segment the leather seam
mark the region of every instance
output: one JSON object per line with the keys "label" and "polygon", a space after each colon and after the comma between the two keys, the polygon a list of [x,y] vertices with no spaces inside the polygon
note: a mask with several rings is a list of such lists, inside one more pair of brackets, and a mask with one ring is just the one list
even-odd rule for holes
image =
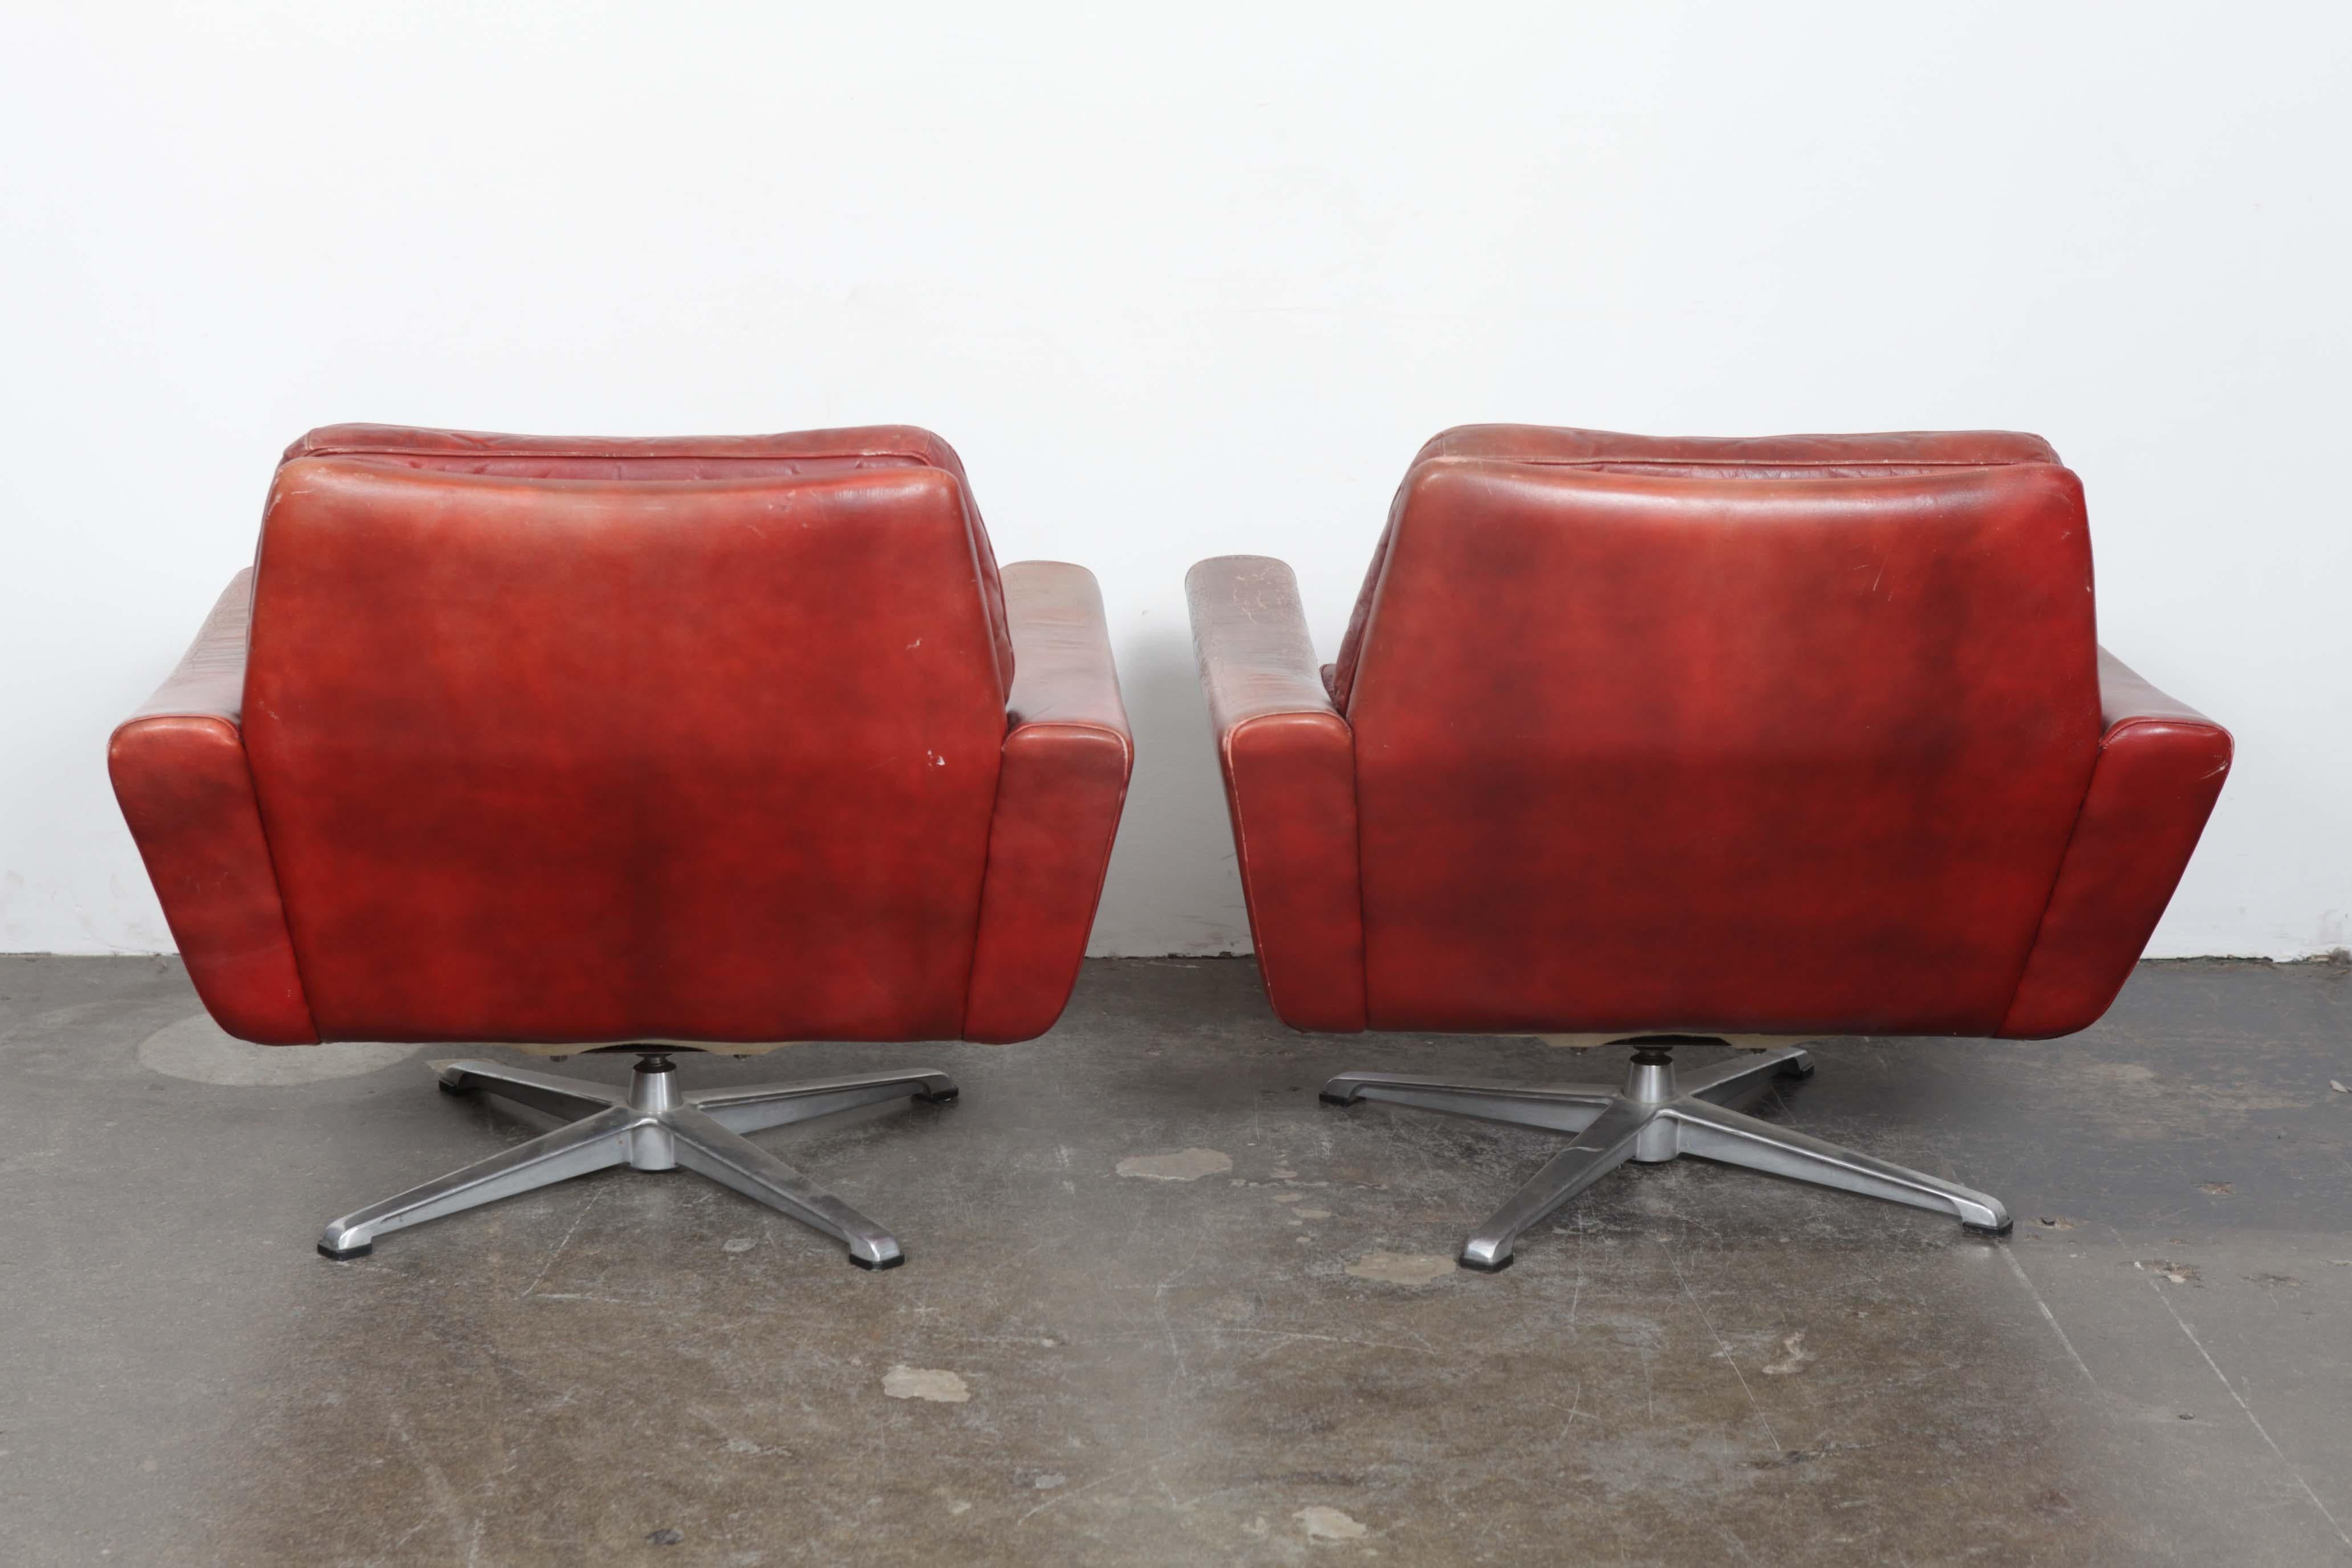
{"label": "leather seam", "polygon": [[[1017,675],[1018,657],[1013,637],[1011,606],[1003,587],[1003,566],[995,561],[971,489],[963,478],[926,459],[919,465],[947,477],[955,486],[959,509],[965,529],[967,548],[988,637],[990,658],[997,674],[1000,697],[1010,719],[1010,703]],[[991,574],[995,577],[996,594],[990,595]]]}
{"label": "leather seam", "polygon": [[1026,732],[1043,731],[1058,731],[1076,735],[1101,736],[1118,741],[1131,763],[1133,750],[1130,732],[1099,721],[1041,720],[1021,720],[1009,724],[1004,739],[1007,745],[1016,737]]}
{"label": "leather seam", "polygon": [[[1087,936],[1081,941],[1076,970],[1081,972],[1087,956],[1086,946],[1091,937],[1094,921],[1098,918],[1102,894],[1107,883],[1110,858],[1115,848],[1118,831],[1123,821],[1125,801],[1131,780],[1131,749],[1128,753],[1128,763],[1114,803],[1108,832],[1100,845],[1097,858],[1100,869],[1096,879],[1088,914]],[[1068,994],[1066,991],[1061,1010],[1066,1010]],[[1071,978],[1073,990],[1078,974],[1074,972]],[[1054,1022],[1058,1022],[1060,1015],[1058,1010]]]}
{"label": "leather seam", "polygon": [[1910,460],[1863,459],[1843,460],[1804,459],[1640,458],[1453,458],[1453,460],[1488,461],[1528,466],[1590,468],[1609,467],[1676,467],[1801,468],[1888,468],[1956,470],[2018,466],[2055,467],[2040,460]]}
{"label": "leather seam", "polygon": [[2053,870],[2053,880],[2042,909],[2037,915],[2032,937],[2012,984],[2011,1002],[2003,1012],[1995,1038],[2008,1037],[2008,1026],[2022,996],[2023,984],[2042,947],[2050,912],[2053,909],[2083,820],[2086,816],[2099,772],[2118,726],[2110,724],[2105,728],[2074,819]]}
{"label": "leather seam", "polygon": [[1350,741],[1349,771],[1352,806],[1356,806],[1359,819],[1356,840],[1359,996],[1368,1020],[1368,970],[1362,931],[1361,846],[1360,810],[1355,796],[1355,759],[1352,731],[1344,716],[1328,706],[1287,708],[1252,714],[1224,727],[1218,745],[1226,775],[1236,851],[1236,870],[1243,886],[1246,916],[1253,937],[1254,952],[1260,963],[1262,984],[1271,994],[1272,987],[1264,946],[1255,941],[1258,926],[1255,888],[1249,873],[1245,814],[1241,805],[1238,776],[1234,766],[1234,741],[1244,728],[1265,719],[1293,717],[1331,717],[1339,721]]}
{"label": "leather seam", "polygon": [[293,937],[285,889],[277,870],[274,848],[261,802],[261,793],[240,723],[231,725],[237,737],[239,758],[244,767],[252,796],[257,826],[273,889],[277,894],[278,922],[285,934],[289,958],[296,972],[303,1015],[316,1043],[326,1043],[309,994],[309,979],[303,965],[300,951]]}
{"label": "leather seam", "polygon": [[1372,1027],[1370,1003],[1370,939],[1365,906],[1362,817],[1360,796],[1360,750],[1356,746],[1352,726],[1342,714],[1340,720],[1349,737],[1349,778],[1351,808],[1355,818],[1355,866],[1357,879],[1358,964],[1362,1026],[1367,1031]]}
{"label": "leather seam", "polygon": [[2204,731],[2210,735],[2228,739],[2228,731],[2221,726],[2200,714],[2186,713],[2181,715],[2161,714],[2131,714],[2119,717],[2107,725],[2103,735],[2102,748],[2123,733],[2146,729],[2167,729],[2190,732]]}
{"label": "leather seam", "polygon": [[1005,750],[1015,731],[1008,717],[1005,733],[1000,743],[998,770],[992,784],[987,831],[983,838],[980,872],[973,902],[971,933],[963,987],[965,999],[959,1012],[959,1039],[968,1039],[975,983],[980,972],[979,958],[984,932],[991,875],[995,867],[995,830],[1002,805],[1006,758]]}
{"label": "leather seam", "polygon": [[317,1043],[326,1043],[324,1033],[319,1026],[315,1005],[310,998],[309,980],[299,943],[294,939],[286,888],[278,873],[259,779],[252,763],[250,749],[243,731],[242,714],[249,705],[247,696],[255,627],[257,623],[263,542],[267,537],[268,514],[265,510],[263,535],[257,541],[243,643],[243,660],[238,681],[239,718],[232,725],[237,738],[239,753],[251,789],[257,825],[268,861],[272,885],[278,895],[278,917],[286,933],[288,950],[302,995],[302,1007]]}
{"label": "leather seam", "polygon": [[1555,458],[1491,454],[1440,453],[1420,459],[1423,462],[1489,463],[1509,466],[1581,468],[1892,468],[1952,471],[2013,467],[2063,467],[2046,459],[1918,459],[1862,458],[1842,459],[1811,458],[1797,459],[1701,458]]}
{"label": "leather seam", "polygon": [[769,454],[709,451],[679,452],[537,450],[527,451],[348,446],[340,445],[307,449],[280,463],[310,458],[341,457],[424,458],[520,461],[539,460],[587,461],[640,460],[685,462],[695,461],[779,462],[886,457],[906,459],[919,467],[952,474],[950,470],[919,454],[893,449],[840,450]]}
{"label": "leather seam", "polygon": [[973,911],[972,941],[966,971],[965,997],[959,1017],[959,1037],[969,1040],[975,983],[979,974],[979,956],[984,933],[989,886],[995,865],[995,829],[1002,804],[1006,747],[1016,731],[1008,715],[1006,732],[1000,742],[999,767],[992,788],[988,833],[983,844],[980,879]]}
{"label": "leather seam", "polygon": [[1245,719],[1225,728],[1219,740],[1219,752],[1226,783],[1236,854],[1236,870],[1244,896],[1244,913],[1253,939],[1253,952],[1260,965],[1262,984],[1271,995],[1273,985],[1263,945],[1256,939],[1258,925],[1257,898],[1250,870],[1245,813],[1242,807],[1240,781],[1234,752],[1234,737],[1254,719]]}

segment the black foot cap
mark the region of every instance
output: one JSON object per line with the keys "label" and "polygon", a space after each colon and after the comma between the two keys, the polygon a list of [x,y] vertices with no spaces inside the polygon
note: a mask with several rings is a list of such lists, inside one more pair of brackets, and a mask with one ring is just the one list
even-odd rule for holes
{"label": "black foot cap", "polygon": [[1777,1076],[1800,1081],[1814,1076],[1816,1068],[1811,1062],[1808,1061],[1801,1064],[1793,1063],[1782,1066]]}
{"label": "black foot cap", "polygon": [[1457,1257],[1457,1266],[1463,1269],[1487,1274],[1497,1274],[1510,1268],[1516,1259],[1516,1254],[1506,1256],[1496,1262],[1489,1264],[1474,1260],[1466,1256]]}
{"label": "black foot cap", "polygon": [[1318,1098],[1323,1103],[1341,1107],[1349,1107],[1356,1102],[1354,1097],[1326,1092],[1318,1093]]}
{"label": "black foot cap", "polygon": [[366,1256],[374,1250],[371,1242],[352,1248],[339,1249],[331,1248],[321,1241],[317,1247],[318,1253],[331,1260],[342,1261]]}
{"label": "black foot cap", "polygon": [[457,1096],[464,1096],[469,1092],[469,1087],[453,1084],[446,1079],[436,1076],[436,1086],[443,1093]]}
{"label": "black foot cap", "polygon": [[1962,1222],[1962,1229],[1969,1234],[1993,1238],[2005,1238],[2012,1234],[2014,1222],[2012,1220],[1997,1227],[1980,1226]]}
{"label": "black foot cap", "polygon": [[903,1266],[907,1257],[901,1252],[882,1262],[872,1262],[854,1255],[849,1255],[849,1261],[862,1269],[869,1271],[881,1271]]}
{"label": "black foot cap", "polygon": [[960,1089],[952,1087],[936,1093],[919,1092],[911,1097],[918,1101],[928,1104],[949,1104],[960,1099]]}

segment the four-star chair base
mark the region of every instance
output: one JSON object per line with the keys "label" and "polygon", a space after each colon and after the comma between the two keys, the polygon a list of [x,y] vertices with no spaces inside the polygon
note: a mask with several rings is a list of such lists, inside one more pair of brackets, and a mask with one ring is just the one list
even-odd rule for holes
{"label": "four-star chair base", "polygon": [[1463,1268],[1493,1273],[1511,1265],[1517,1237],[1624,1162],[1659,1163],[1689,1154],[1952,1215],[1970,1232],[2008,1235],[2012,1222],[2003,1204],[1986,1194],[1741,1114],[1726,1104],[1779,1077],[1809,1078],[1814,1069],[1803,1048],[1784,1048],[1737,1058],[1677,1078],[1669,1054],[1672,1045],[1715,1043],[1710,1036],[1640,1037],[1622,1090],[1601,1085],[1528,1086],[1484,1082],[1453,1082],[1378,1073],[1344,1073],[1323,1086],[1321,1100],[1342,1107],[1366,1100],[1577,1134],[1574,1142],[1550,1161],[1468,1239],[1457,1260]]}
{"label": "four-star chair base", "polygon": [[558,1115],[580,1120],[327,1225],[318,1247],[337,1260],[366,1255],[377,1235],[624,1163],[642,1171],[692,1170],[843,1241],[852,1262],[868,1270],[894,1268],[905,1260],[896,1238],[790,1165],[741,1135],[906,1096],[934,1105],[955,1100],[960,1090],[945,1073],[922,1069],[677,1093],[668,1048],[643,1047],[631,1088],[625,1093],[598,1083],[474,1059],[432,1062],[443,1091],[459,1094],[478,1089]]}

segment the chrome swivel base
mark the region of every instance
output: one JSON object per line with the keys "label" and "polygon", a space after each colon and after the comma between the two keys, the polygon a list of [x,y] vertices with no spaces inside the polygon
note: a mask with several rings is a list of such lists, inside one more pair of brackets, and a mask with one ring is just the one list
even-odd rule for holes
{"label": "chrome swivel base", "polygon": [[905,1260],[894,1237],[774,1155],[740,1135],[905,1096],[933,1104],[951,1101],[960,1090],[943,1072],[917,1070],[677,1093],[668,1050],[646,1047],[625,1094],[594,1082],[473,1059],[431,1062],[446,1092],[485,1091],[578,1121],[327,1225],[318,1248],[330,1258],[345,1259],[369,1254],[378,1235],[623,1163],[643,1171],[692,1170],[843,1241],[852,1262],[869,1270],[894,1268]]}
{"label": "chrome swivel base", "polygon": [[1997,1198],[1728,1110],[1727,1103],[1779,1077],[1802,1079],[1814,1070],[1804,1048],[1783,1048],[1737,1058],[1677,1078],[1669,1052],[1674,1044],[1716,1043],[1709,1037],[1640,1037],[1622,1090],[1601,1085],[1536,1086],[1450,1082],[1378,1073],[1345,1073],[1324,1085],[1321,1099],[1340,1106],[1369,1100],[1578,1135],[1467,1240],[1457,1260],[1465,1268],[1492,1272],[1510,1266],[1517,1237],[1627,1160],[1656,1163],[1687,1153],[1952,1215],[1969,1231],[2000,1237],[2011,1231],[2011,1218]]}

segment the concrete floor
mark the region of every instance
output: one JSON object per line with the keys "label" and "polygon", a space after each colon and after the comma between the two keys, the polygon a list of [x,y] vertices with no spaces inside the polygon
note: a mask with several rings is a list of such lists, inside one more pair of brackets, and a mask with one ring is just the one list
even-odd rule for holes
{"label": "concrete floor", "polygon": [[[752,1062],[686,1058],[693,1087],[930,1062],[959,1076],[960,1104],[866,1111],[761,1138],[898,1231],[908,1267],[863,1274],[831,1242],[695,1176],[606,1173],[385,1237],[368,1258],[338,1266],[311,1250],[320,1222],[548,1126],[528,1113],[433,1093],[419,1051],[378,1047],[257,1053],[217,1037],[168,960],[0,960],[0,1558],[13,1563],[2352,1563],[2352,974],[2338,967],[2202,963],[2145,965],[2105,1023],[2053,1045],[1839,1040],[1757,1112],[1992,1191],[2019,1216],[2012,1241],[1984,1242],[1932,1215],[1691,1161],[1624,1170],[1522,1243],[1517,1268],[1491,1278],[1445,1268],[1465,1230],[1558,1146],[1554,1136],[1377,1107],[1324,1108],[1316,1086],[1345,1067],[1538,1079],[1614,1076],[1622,1052],[1576,1058],[1529,1041],[1296,1036],[1272,1020],[1247,961],[1092,963],[1057,1030],[1023,1047],[810,1046]],[[1120,1162],[1191,1151],[1193,1179],[1120,1175]],[[556,1069],[623,1079],[628,1060],[604,1056]]]}

